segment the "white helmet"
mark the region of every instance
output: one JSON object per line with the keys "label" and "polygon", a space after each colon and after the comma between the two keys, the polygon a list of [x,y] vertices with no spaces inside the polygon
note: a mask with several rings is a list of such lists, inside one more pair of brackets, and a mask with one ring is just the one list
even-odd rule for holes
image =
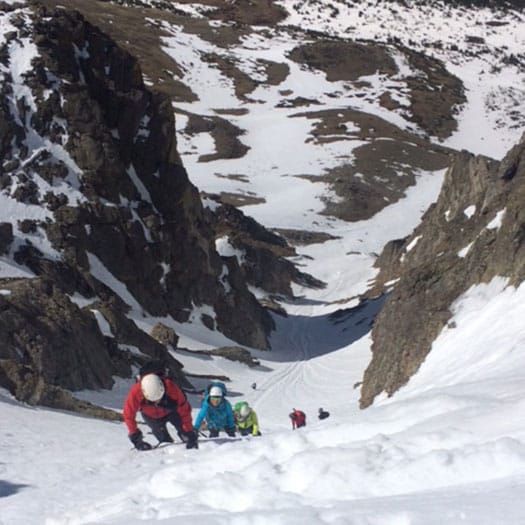
{"label": "white helmet", "polygon": [[242,404],[239,410],[239,418],[242,422],[243,421],[248,418],[249,414],[250,416],[251,409],[247,403],[243,404]]}
{"label": "white helmet", "polygon": [[144,396],[148,401],[152,402],[156,402],[160,400],[163,396],[165,392],[165,387],[163,382],[161,378],[157,375],[152,373],[145,376],[141,379],[141,386],[142,392]]}
{"label": "white helmet", "polygon": [[221,397],[223,396],[223,392],[221,388],[217,386],[212,386],[209,392],[209,396],[212,397]]}

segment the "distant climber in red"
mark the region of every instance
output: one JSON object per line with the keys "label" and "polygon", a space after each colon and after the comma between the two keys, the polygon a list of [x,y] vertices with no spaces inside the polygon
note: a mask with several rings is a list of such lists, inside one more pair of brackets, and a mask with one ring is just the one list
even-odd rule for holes
{"label": "distant climber in red", "polygon": [[292,428],[294,431],[297,427],[298,428],[306,426],[306,416],[304,412],[300,410],[298,410],[294,408],[290,414],[289,415],[290,418],[292,422]]}

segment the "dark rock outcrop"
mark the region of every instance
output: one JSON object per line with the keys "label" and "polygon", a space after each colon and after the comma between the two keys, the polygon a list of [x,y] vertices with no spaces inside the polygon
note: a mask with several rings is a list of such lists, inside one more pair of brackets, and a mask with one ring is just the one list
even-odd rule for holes
{"label": "dark rock outcrop", "polygon": [[[247,366],[252,368],[257,366],[261,363],[257,358],[253,357],[251,353],[246,349],[238,346],[231,347],[221,347],[211,350],[200,349],[202,350],[192,350],[184,348],[177,349],[178,351],[197,355],[219,356],[229,360],[239,362],[247,365]],[[209,378],[213,376],[205,376]]]}
{"label": "dark rock outcrop", "polygon": [[2,283],[3,295],[0,295],[0,332],[2,336],[2,344],[0,348],[0,359],[11,359],[26,364],[30,364],[34,372],[39,374],[45,382],[71,390],[109,388],[113,385],[112,375],[125,375],[128,371],[121,364],[112,361],[109,350],[93,316],[76,305],[55,285],[51,281],[42,279],[24,279]]}
{"label": "dark rock outcrop", "polygon": [[150,334],[152,337],[164,345],[169,345],[174,348],[176,348],[179,338],[173,329],[167,326],[162,323],[157,323],[153,328]]}
{"label": "dark rock outcrop", "polygon": [[211,355],[215,355],[220,356],[232,361],[236,361],[247,365],[247,366],[252,368],[257,366],[260,364],[259,360],[253,357],[248,350],[240,347],[222,347],[211,351]]}
{"label": "dark rock outcrop", "polygon": [[[146,89],[137,61],[79,14],[59,8],[36,7],[33,18],[20,19],[15,32],[5,37],[11,41],[24,35],[33,39],[38,53],[23,77],[27,88],[14,106],[7,105],[5,96],[17,88],[7,72],[0,80],[0,118],[1,192],[18,203],[41,207],[40,218],[18,216],[16,224],[0,224],[0,252],[11,254],[14,262],[33,278],[4,280],[0,304],[1,359],[8,363],[0,377],[0,383],[26,402],[49,404],[53,398],[62,409],[68,403],[54,388],[69,390],[111,388],[114,375],[126,377],[147,358],[161,359],[182,384],[188,386],[180,363],[169,355],[167,347],[177,343],[177,334],[156,328],[150,336],[133,319],[157,316],[187,322],[194,306],[206,305],[215,310],[215,316],[201,319],[205,325],[246,346],[266,349],[274,321],[248,290],[244,276],[215,251],[215,234],[207,220],[197,189],[190,183],[177,153],[173,112],[169,98]],[[28,394],[17,378],[30,377],[35,387]]]}
{"label": "dark rock outcrop", "polygon": [[293,297],[291,283],[313,288],[323,288],[325,284],[307,273],[301,272],[286,258],[295,255],[295,249],[291,247],[283,237],[268,230],[233,206],[220,201],[219,197],[210,195],[209,198],[217,202],[213,209],[207,208],[208,220],[213,226],[216,238],[226,237],[230,246],[242,254],[242,258],[230,257],[230,268],[238,267],[246,282],[269,293],[287,297]]}
{"label": "dark rock outcrop", "polygon": [[13,229],[11,223],[0,223],[0,254],[5,254],[8,250],[13,240]]}
{"label": "dark rock outcrop", "polygon": [[76,399],[70,392],[62,388],[46,383],[42,376],[29,367],[21,365],[14,360],[8,360],[0,359],[0,383],[6,387],[20,401],[33,405],[40,405],[62,410],[77,412],[87,416],[116,421],[122,421],[121,414],[112,410],[99,407],[88,402]]}
{"label": "dark rock outcrop", "polygon": [[385,264],[378,279],[382,282],[398,277],[399,281],[387,299],[375,322],[373,330],[373,358],[365,372],[360,401],[362,407],[369,407],[376,395],[384,391],[390,395],[406,383],[418,369],[430,350],[432,344],[451,316],[450,307],[456,299],[473,285],[487,282],[496,276],[508,277],[510,284],[519,285],[525,278],[525,211],[523,207],[525,196],[525,134],[521,142],[513,148],[501,162],[463,152],[457,156],[448,171],[438,201],[426,212],[422,222],[409,238],[386,247],[381,259]]}
{"label": "dark rock outcrop", "polygon": [[368,84],[360,78],[376,74],[380,74],[392,78],[399,72],[393,56],[398,53],[405,57],[414,73],[406,78],[408,90],[408,104],[402,105],[394,101],[389,91],[385,91],[379,99],[380,105],[392,109],[400,109],[406,119],[417,123],[426,133],[442,138],[450,136],[457,128],[456,116],[458,108],[466,101],[462,82],[448,71],[440,61],[396,43],[395,45],[382,45],[375,42],[357,42],[334,38],[329,40],[318,39],[315,43],[298,46],[289,54],[292,60],[324,72],[328,81],[337,81],[342,80],[352,82],[356,93]]}

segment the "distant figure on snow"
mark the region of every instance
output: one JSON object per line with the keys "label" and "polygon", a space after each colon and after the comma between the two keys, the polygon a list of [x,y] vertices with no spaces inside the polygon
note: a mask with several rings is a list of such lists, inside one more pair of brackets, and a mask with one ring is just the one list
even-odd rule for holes
{"label": "distant figure on snow", "polygon": [[330,415],[330,413],[326,411],[322,408],[319,408],[318,418],[321,420],[328,418]]}
{"label": "distant figure on snow", "polygon": [[296,428],[300,428],[306,426],[306,416],[304,412],[300,410],[298,410],[294,408],[290,414],[289,415],[290,418],[292,422],[292,429],[295,430]]}
{"label": "distant figure on snow", "polygon": [[256,390],[257,385],[256,385],[255,381],[253,384],[252,382],[251,388],[254,390]]}
{"label": "distant figure on snow", "polygon": [[142,451],[152,449],[151,444],[143,440],[143,435],[136,422],[136,414],[140,411],[145,423],[150,427],[153,434],[159,442],[174,442],[167,429],[167,422],[171,423],[176,429],[179,436],[185,442],[188,449],[198,448],[197,434],[193,429],[190,405],[184,393],[176,383],[164,376],[164,371],[154,372],[139,375],[139,381],[133,385],[128,394],[123,409],[123,418],[128,430],[130,439],[136,449]]}
{"label": "distant figure on snow", "polygon": [[194,428],[195,432],[199,432],[202,424],[206,419],[206,425],[209,432],[209,437],[212,438],[218,437],[220,431],[223,430],[231,437],[235,437],[236,430],[232,407],[229,401],[225,397],[223,389],[219,386],[215,385],[210,388],[202,403],[201,407],[194,424]]}
{"label": "distant figure on snow", "polygon": [[258,419],[257,415],[247,402],[237,402],[234,407],[234,416],[237,428],[242,436],[252,435],[253,436],[260,436]]}

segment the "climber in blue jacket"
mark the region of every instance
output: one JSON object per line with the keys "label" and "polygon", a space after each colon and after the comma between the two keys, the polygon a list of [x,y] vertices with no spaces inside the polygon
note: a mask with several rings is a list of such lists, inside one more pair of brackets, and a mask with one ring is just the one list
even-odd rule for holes
{"label": "climber in blue jacket", "polygon": [[209,437],[213,438],[218,437],[220,431],[223,430],[231,437],[235,437],[235,424],[232,407],[229,401],[225,398],[223,390],[218,386],[212,386],[203,401],[201,407],[194,424],[194,428],[195,432],[199,432],[204,421],[209,432]]}

